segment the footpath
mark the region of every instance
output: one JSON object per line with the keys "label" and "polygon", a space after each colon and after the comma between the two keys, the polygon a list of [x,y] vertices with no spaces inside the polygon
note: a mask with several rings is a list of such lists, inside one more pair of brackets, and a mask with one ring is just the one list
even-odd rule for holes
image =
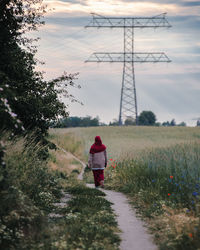
{"label": "footpath", "polygon": [[[105,192],[106,196],[105,198],[113,204],[112,207],[117,217],[118,226],[121,231],[120,235],[121,241],[120,246],[121,250],[158,250],[157,246],[153,242],[152,236],[147,232],[147,228],[145,228],[145,223],[138,219],[126,196],[122,193],[109,190],[101,189],[101,191]],[[72,154],[71,155],[72,157],[81,163],[82,167],[83,167],[81,172],[78,176],[78,179],[81,180],[83,179],[83,175],[86,164]],[[86,184],[89,188],[94,188],[94,184]],[[70,153],[61,148],[61,150],[69,155]]]}

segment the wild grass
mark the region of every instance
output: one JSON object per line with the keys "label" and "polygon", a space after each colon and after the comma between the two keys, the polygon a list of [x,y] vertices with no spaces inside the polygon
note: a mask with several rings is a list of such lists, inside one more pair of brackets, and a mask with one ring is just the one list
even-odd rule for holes
{"label": "wild grass", "polygon": [[[160,225],[156,224],[158,226],[165,225],[165,232],[168,236],[164,243],[162,234],[162,238],[157,232],[157,238],[162,239],[161,244],[167,249],[186,249],[182,247],[187,243],[187,249],[197,249],[200,245],[199,241],[200,233],[199,227],[200,211],[199,212],[200,202],[200,143],[194,142],[195,143],[181,144],[165,148],[160,148],[149,151],[139,155],[134,159],[130,160],[130,159],[118,162],[115,169],[109,169],[112,174],[111,187],[122,191],[129,194],[133,199],[135,205],[139,207],[145,217],[153,219],[158,216]],[[164,215],[165,219],[160,215]]]}
{"label": "wild grass", "polygon": [[71,173],[76,171],[79,173],[81,172],[82,166],[78,161],[74,160],[74,159],[71,155],[64,152],[59,149],[55,150],[57,151],[51,150],[50,152],[50,156],[48,165],[50,166],[48,167],[54,171],[61,172],[67,176],[70,176]]}
{"label": "wild grass", "polygon": [[115,250],[119,249],[119,244],[120,240],[117,231],[118,233],[117,225],[115,217],[111,208],[111,203],[104,199],[105,194],[99,190],[87,188],[85,185],[71,180],[65,188],[65,192],[72,194],[72,197],[65,208],[57,208],[57,212],[63,217],[51,219],[50,224],[52,237],[50,242],[49,249],[63,249],[72,250],[79,249],[104,250],[111,249]]}
{"label": "wild grass", "polygon": [[108,157],[117,160],[130,158],[135,158],[140,151],[148,150],[154,148],[163,148],[181,143],[189,142],[200,139],[200,127],[191,128],[193,127],[141,127],[130,126],[126,127],[100,127],[80,128],[58,129],[51,129],[50,133],[53,138],[53,141],[55,141],[62,147],[71,152],[76,152],[76,155],[80,157],[86,161],[90,147],[94,142],[94,138],[96,135],[100,135],[104,143],[107,147]]}
{"label": "wild grass", "polygon": [[41,228],[45,228],[46,222],[46,215],[52,208],[54,202],[60,198],[61,192],[60,178],[55,175],[52,171],[50,171],[45,161],[39,157],[44,147],[39,144],[30,144],[25,146],[25,141],[21,138],[17,138],[12,142],[5,138],[3,138],[6,147],[6,151],[4,159],[5,163],[5,167],[0,169],[0,182],[1,186],[0,193],[0,249],[31,249],[31,242],[37,243],[37,242],[41,237]]}
{"label": "wild grass", "polygon": [[54,129],[50,129],[50,132],[49,139],[58,146],[69,152],[70,152],[75,155],[81,159],[85,160],[84,149],[83,140],[79,137],[77,136],[73,133],[69,131],[66,133],[64,129],[58,129],[60,130]]}
{"label": "wild grass", "polygon": [[[161,249],[188,249],[196,249],[200,248],[200,208],[200,204],[199,200],[200,194],[200,128],[178,127],[100,127],[98,128],[90,128],[54,130],[54,133],[60,137],[65,137],[65,134],[69,133],[79,139],[84,147],[83,152],[87,155],[96,135],[100,135],[104,143],[107,147],[109,162],[107,169],[105,171],[105,180],[107,188],[111,188],[123,191],[131,197],[133,205],[137,208],[141,215],[149,221],[149,224]],[[85,179],[91,182],[93,178],[92,173],[89,171],[85,173]]]}

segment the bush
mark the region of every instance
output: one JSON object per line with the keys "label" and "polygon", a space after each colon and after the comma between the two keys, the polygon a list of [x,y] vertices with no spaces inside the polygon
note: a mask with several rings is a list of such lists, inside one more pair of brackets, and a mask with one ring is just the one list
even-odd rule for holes
{"label": "bush", "polygon": [[6,165],[5,169],[0,168],[0,175],[2,179],[5,174],[1,172],[3,171],[7,173],[4,182],[4,188],[0,192],[0,249],[16,249],[20,244],[20,247],[31,238],[35,237],[38,238],[38,235],[45,220],[45,214],[53,207],[53,203],[61,196],[61,187],[59,183],[59,178],[54,175],[54,173],[49,171],[47,167],[47,162],[41,160],[38,156],[38,152],[41,148],[40,144],[35,146],[30,145],[24,148],[24,142],[22,139],[18,139],[12,144],[7,142],[6,148],[7,148],[4,159]]}

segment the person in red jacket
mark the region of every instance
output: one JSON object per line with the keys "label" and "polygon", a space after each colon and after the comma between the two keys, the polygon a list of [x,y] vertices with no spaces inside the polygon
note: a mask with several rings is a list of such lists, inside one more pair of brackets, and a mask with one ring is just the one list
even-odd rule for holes
{"label": "person in red jacket", "polygon": [[93,172],[94,177],[95,187],[104,187],[104,170],[107,165],[107,159],[106,146],[103,144],[101,139],[100,136],[96,136],[95,139],[95,143],[91,146],[89,154],[89,159],[88,164],[89,168],[91,168]]}

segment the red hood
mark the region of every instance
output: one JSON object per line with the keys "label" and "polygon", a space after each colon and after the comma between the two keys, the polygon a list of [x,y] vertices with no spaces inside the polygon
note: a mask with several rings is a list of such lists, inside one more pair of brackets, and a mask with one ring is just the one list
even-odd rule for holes
{"label": "red hood", "polygon": [[98,145],[102,145],[102,141],[100,137],[101,136],[96,136],[95,139],[95,144]]}
{"label": "red hood", "polygon": [[92,154],[100,152],[104,152],[102,151],[106,150],[106,146],[103,144],[102,145],[102,141],[100,137],[101,136],[96,136],[95,139],[95,143],[91,146],[90,151],[91,155]]}

